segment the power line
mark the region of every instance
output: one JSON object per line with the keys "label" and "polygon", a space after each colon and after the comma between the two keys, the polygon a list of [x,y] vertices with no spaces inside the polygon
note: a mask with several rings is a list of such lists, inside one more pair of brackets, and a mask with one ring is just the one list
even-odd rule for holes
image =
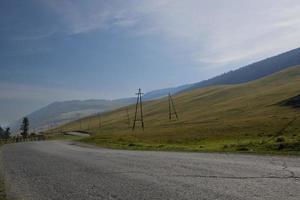
{"label": "power line", "polygon": [[[142,93],[140,87],[137,94],[136,92],[137,98],[135,113],[135,116],[132,129],[133,131],[135,128],[137,120],[138,121],[140,121],[143,129],[144,131],[144,123],[143,116],[142,101],[142,95],[145,93]],[[140,119],[137,119],[138,109],[139,107],[140,109]]]}
{"label": "power line", "polygon": [[177,121],[178,119],[179,121],[179,118],[175,107],[171,93],[170,92],[168,96],[169,110],[169,120],[172,120],[172,116],[175,115]]}

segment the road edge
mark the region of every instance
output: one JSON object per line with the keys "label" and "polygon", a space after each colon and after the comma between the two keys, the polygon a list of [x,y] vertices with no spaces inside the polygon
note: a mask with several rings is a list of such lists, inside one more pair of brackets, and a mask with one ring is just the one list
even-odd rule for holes
{"label": "road edge", "polygon": [[5,145],[0,145],[0,200],[8,200],[8,199],[12,200],[10,197],[9,199],[6,192],[7,190],[7,184],[5,184],[5,174],[4,169],[2,155],[3,157],[3,146]]}

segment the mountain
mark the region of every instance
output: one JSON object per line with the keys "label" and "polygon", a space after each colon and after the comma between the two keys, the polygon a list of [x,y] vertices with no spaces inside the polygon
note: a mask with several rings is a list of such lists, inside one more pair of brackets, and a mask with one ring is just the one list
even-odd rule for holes
{"label": "mountain", "polygon": [[144,94],[143,97],[143,99],[148,100],[152,100],[164,97],[168,95],[169,93],[174,94],[189,88],[193,85],[191,84],[185,84],[187,85],[183,85],[178,87],[167,88],[155,90]]}
{"label": "mountain", "polygon": [[[76,100],[59,102],[55,102],[26,116],[30,119],[31,129],[37,129],[41,130],[56,126],[88,116],[98,113],[102,113],[131,104],[135,103],[136,99],[135,96],[131,98],[125,98],[113,100],[88,100],[82,101]],[[143,98],[145,100],[152,100],[166,96],[169,92],[174,93],[178,92],[190,86],[185,84],[184,86],[155,90],[145,94]],[[13,131],[17,132],[20,126],[22,120],[20,118],[18,121],[10,125]]]}
{"label": "mountain", "polygon": [[[93,133],[93,136],[84,140],[84,141],[105,146],[120,148],[151,149],[176,149],[206,151],[232,151],[236,150],[247,151],[271,151],[275,150],[300,151],[300,121],[299,108],[292,107],[298,100],[297,96],[300,94],[300,66],[289,68],[269,76],[243,84],[212,86],[196,89],[172,96],[179,116],[179,120],[169,120],[168,115],[168,97],[153,101],[145,102],[143,106],[145,129],[143,132],[139,122],[133,132],[131,128],[135,111],[135,105],[122,108],[86,119],[81,119],[82,127],[78,126],[78,121],[67,124],[57,130],[70,131],[84,131]],[[128,127],[128,116],[124,111],[128,109],[131,122]],[[98,123],[100,116],[103,126],[99,128]]]}
{"label": "mountain", "polygon": [[[75,100],[71,101],[55,102],[26,116],[29,118],[31,129],[39,129],[48,128],[51,126],[56,126],[68,122],[97,113],[100,113],[117,108],[127,105],[131,103],[133,99],[127,98],[129,99],[115,100],[114,101],[108,100],[87,100],[83,101]],[[18,130],[21,123],[21,119],[12,125],[14,131]]]}
{"label": "mountain", "polygon": [[215,77],[210,79],[193,84],[191,87],[187,88],[187,90],[191,90],[195,88],[199,88],[216,85],[235,84],[245,83],[251,81],[267,76],[292,66],[300,65],[300,48],[298,48],[263,60],[249,65],[238,69]]}
{"label": "mountain", "polygon": [[[281,54],[249,65],[213,78],[193,84],[189,84],[177,87],[155,90],[144,94],[143,99],[146,100],[155,100],[167,96],[169,92],[173,94],[192,90],[198,88],[203,88],[209,86],[224,85],[228,85],[244,83],[262,78],[292,66],[299,65],[300,63],[300,48],[299,48]],[[113,100],[99,100],[77,101],[57,102],[49,105],[28,115],[29,119],[31,119],[32,127],[35,128],[40,128],[49,126],[49,124],[56,125],[62,124],[79,118],[97,113],[100,113],[112,110],[117,108],[135,103],[135,97],[128,98]],[[19,128],[20,120],[12,125],[14,131]]]}

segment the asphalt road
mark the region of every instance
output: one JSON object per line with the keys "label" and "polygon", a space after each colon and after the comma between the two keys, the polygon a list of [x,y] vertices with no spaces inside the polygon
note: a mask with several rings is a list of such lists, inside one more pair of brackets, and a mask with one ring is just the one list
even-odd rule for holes
{"label": "asphalt road", "polygon": [[67,132],[64,134],[69,135],[76,136],[85,137],[89,137],[90,135],[86,133],[76,132]]}
{"label": "asphalt road", "polygon": [[27,200],[91,200],[108,199],[112,200],[119,199],[137,200],[148,199],[186,199],[190,200],[195,199],[241,200],[264,199],[277,200],[300,199],[300,157],[263,156],[224,154],[198,153],[156,152],[112,150],[106,149],[82,147],[68,142],[46,141],[44,142],[35,142],[4,145],[1,155],[2,171],[4,171],[7,188],[10,197]]}

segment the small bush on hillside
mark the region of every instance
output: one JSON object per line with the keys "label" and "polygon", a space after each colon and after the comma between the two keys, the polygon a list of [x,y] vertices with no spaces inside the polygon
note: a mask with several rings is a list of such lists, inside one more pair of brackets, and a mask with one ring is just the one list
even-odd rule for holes
{"label": "small bush on hillside", "polygon": [[260,133],[259,132],[258,137],[263,137],[264,135],[264,133]]}
{"label": "small bush on hillside", "polygon": [[236,150],[239,151],[247,151],[251,150],[247,147],[243,146],[239,146],[239,148],[238,146]]}
{"label": "small bush on hillside", "polygon": [[285,138],[283,137],[278,137],[276,140],[277,143],[280,143],[285,142]]}
{"label": "small bush on hillside", "polygon": [[258,143],[261,145],[265,144],[267,142],[264,140],[262,140]]}
{"label": "small bush on hillside", "polygon": [[33,132],[32,133],[31,132],[29,136],[31,137],[35,137],[37,134]]}
{"label": "small bush on hillside", "polygon": [[283,143],[279,143],[281,144],[277,144],[277,149],[280,150],[285,149],[287,145]]}

